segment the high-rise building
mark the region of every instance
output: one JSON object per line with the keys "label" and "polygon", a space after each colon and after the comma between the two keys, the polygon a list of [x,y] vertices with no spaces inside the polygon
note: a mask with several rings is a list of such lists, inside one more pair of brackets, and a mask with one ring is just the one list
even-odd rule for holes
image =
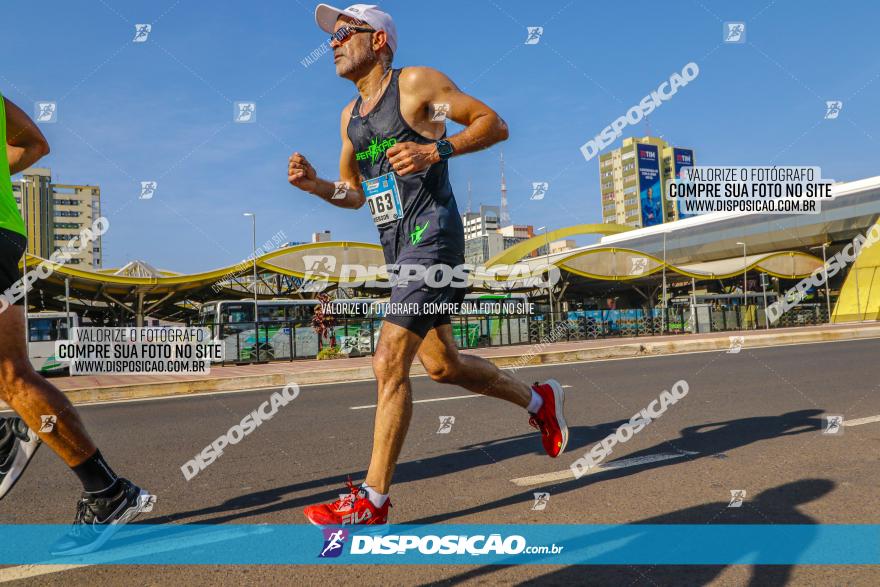
{"label": "high-rise building", "polygon": [[[501,227],[501,219],[502,209],[497,206],[480,205],[479,212],[471,212],[462,214],[465,237],[465,262],[477,265],[485,263],[489,259],[518,243],[535,236],[533,226],[509,224]],[[531,257],[546,254],[546,248],[542,247],[539,251],[531,252]]]}
{"label": "high-rise building", "polygon": [[[664,193],[664,197],[668,179],[669,180],[680,178],[682,167],[691,167],[695,165],[694,150],[689,148],[666,146],[662,152],[662,166]],[[695,214],[688,214],[682,211],[679,204],[671,201],[666,201],[666,221],[673,221],[692,216]]]}
{"label": "high-rise building", "polygon": [[328,242],[332,241],[332,236],[331,231],[325,230],[320,232],[312,233],[312,243],[324,242]]}
{"label": "high-rise building", "polygon": [[12,182],[13,194],[24,221],[28,238],[28,253],[46,258],[52,253],[54,212],[53,200],[51,192],[51,175],[49,169],[43,168],[30,168],[25,171],[20,179]]}
{"label": "high-rise building", "polygon": [[492,206],[480,205],[478,212],[469,212],[461,215],[464,228],[465,244],[465,262],[477,265],[483,263],[503,250],[504,237],[498,233],[500,222],[500,210],[498,206]]}
{"label": "high-rise building", "polygon": [[635,227],[651,226],[683,217],[673,203],[665,200],[666,182],[679,175],[681,168],[694,165],[694,154],[692,149],[674,147],[659,137],[648,137],[624,139],[621,147],[600,156],[599,171],[603,222],[629,225]]}
{"label": "high-rise building", "polygon": [[[28,253],[47,259],[56,250],[66,245],[72,238],[91,226],[101,216],[100,187],[91,185],[53,184],[49,168],[30,168],[22,172],[21,178],[13,182],[13,194],[24,219],[28,236]],[[99,235],[90,247],[82,251],[75,251],[67,263],[85,268],[100,269],[103,263],[102,241]]]}
{"label": "high-rise building", "polygon": [[[91,227],[96,220],[101,217],[100,188],[96,186],[63,184],[53,184],[54,224],[54,248],[56,249],[66,245],[74,236],[79,236],[83,229]],[[97,269],[103,266],[101,235],[94,240],[89,249],[73,256],[71,262],[78,260],[78,264]]]}
{"label": "high-rise building", "polygon": [[500,211],[498,206],[489,206],[481,204],[478,212],[468,212],[462,215],[465,238],[466,240],[477,236],[481,236],[490,232],[495,232],[500,226]]}

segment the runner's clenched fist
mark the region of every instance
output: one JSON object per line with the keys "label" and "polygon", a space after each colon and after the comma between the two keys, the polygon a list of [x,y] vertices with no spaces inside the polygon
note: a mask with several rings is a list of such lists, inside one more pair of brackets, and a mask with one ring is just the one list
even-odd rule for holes
{"label": "runner's clenched fist", "polygon": [[289,158],[288,179],[290,184],[306,192],[314,192],[317,186],[317,174],[314,168],[302,154],[296,152]]}

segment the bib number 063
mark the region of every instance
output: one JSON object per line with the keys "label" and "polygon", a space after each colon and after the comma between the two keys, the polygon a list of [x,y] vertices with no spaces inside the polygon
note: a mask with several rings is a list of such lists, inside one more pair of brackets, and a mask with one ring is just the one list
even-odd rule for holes
{"label": "bib number 063", "polygon": [[396,180],[392,172],[379,177],[362,182],[366,198],[373,221],[378,227],[400,219],[403,215],[403,209]]}
{"label": "bib number 063", "polygon": [[382,194],[380,194],[368,200],[368,202],[370,209],[371,215],[381,214],[395,209],[393,201],[393,194],[390,190]]}

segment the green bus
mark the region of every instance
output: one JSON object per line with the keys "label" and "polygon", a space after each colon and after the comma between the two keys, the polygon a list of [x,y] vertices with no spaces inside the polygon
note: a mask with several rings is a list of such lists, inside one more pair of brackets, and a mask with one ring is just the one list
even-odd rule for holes
{"label": "green bus", "polygon": [[[315,309],[321,303],[317,300],[274,299],[258,301],[258,324],[254,317],[254,300],[217,300],[203,304],[199,313],[199,324],[211,328],[214,338],[222,341],[225,349],[225,362],[236,362],[315,357],[319,350],[318,335],[312,325]],[[375,348],[382,316],[369,315],[362,312],[352,311],[336,316],[337,324],[322,338],[320,348],[331,346],[334,342],[348,355],[368,354]],[[351,299],[347,300],[331,300],[334,304],[351,305],[362,309],[367,303],[381,301],[373,299]],[[255,331],[259,325],[259,341]]]}
{"label": "green bus", "polygon": [[[320,342],[312,324],[316,307],[321,303],[316,300],[276,299],[259,301],[259,338],[256,334],[253,300],[219,300],[203,303],[199,313],[199,325],[211,328],[214,338],[223,342],[225,351],[224,360],[228,362],[242,362],[315,357],[321,348],[336,345],[347,357],[371,354],[378,343],[384,312],[383,305],[389,298],[332,299],[335,324]],[[453,320],[453,333],[460,348],[528,343],[528,319],[521,309],[528,299],[524,294],[467,294],[463,312]]]}
{"label": "green bus", "polygon": [[496,346],[529,343],[528,315],[523,309],[529,301],[527,295],[520,293],[506,293],[478,294],[465,295],[463,310],[458,319],[453,321],[453,331],[460,348],[473,348],[481,346]]}

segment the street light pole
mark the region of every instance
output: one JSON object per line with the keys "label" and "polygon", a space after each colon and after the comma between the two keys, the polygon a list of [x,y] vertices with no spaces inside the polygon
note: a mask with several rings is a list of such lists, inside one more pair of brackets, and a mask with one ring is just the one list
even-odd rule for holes
{"label": "street light pole", "polygon": [[667,278],[666,274],[667,258],[667,231],[663,231],[663,236],[663,311],[663,319],[662,323],[663,331],[666,332],[666,323],[668,311],[667,308]]}
{"label": "street light pole", "polygon": [[[550,308],[550,319],[551,329],[555,327],[554,308],[552,289],[552,285],[549,285],[549,279],[548,282],[548,297]],[[538,228],[538,230],[542,230],[545,237],[545,243],[546,253],[545,258],[548,268],[549,266],[549,243],[546,225]]]}
{"label": "street light pole", "polygon": [[258,298],[258,279],[256,253],[256,217],[255,213],[249,212],[245,212],[243,216],[252,218],[252,250],[254,287],[255,319],[255,325],[257,360],[260,361],[259,352],[260,343],[259,338],[259,321]]}
{"label": "street light pole", "polygon": [[737,242],[736,244],[743,246],[743,261],[744,265],[743,272],[743,311],[742,315],[744,321],[745,320],[747,304],[747,263],[746,242]]}
{"label": "street light pole", "polygon": [[761,279],[762,291],[764,308],[765,320],[765,329],[769,330],[769,318],[767,314],[767,308],[768,304],[767,299],[767,293],[766,289],[767,283],[767,273],[762,273],[760,277]]}
{"label": "street light pole", "polygon": [[71,325],[70,304],[69,305],[70,297],[70,289],[69,278],[65,276],[65,303],[66,317],[68,337],[72,341],[71,329]]}

